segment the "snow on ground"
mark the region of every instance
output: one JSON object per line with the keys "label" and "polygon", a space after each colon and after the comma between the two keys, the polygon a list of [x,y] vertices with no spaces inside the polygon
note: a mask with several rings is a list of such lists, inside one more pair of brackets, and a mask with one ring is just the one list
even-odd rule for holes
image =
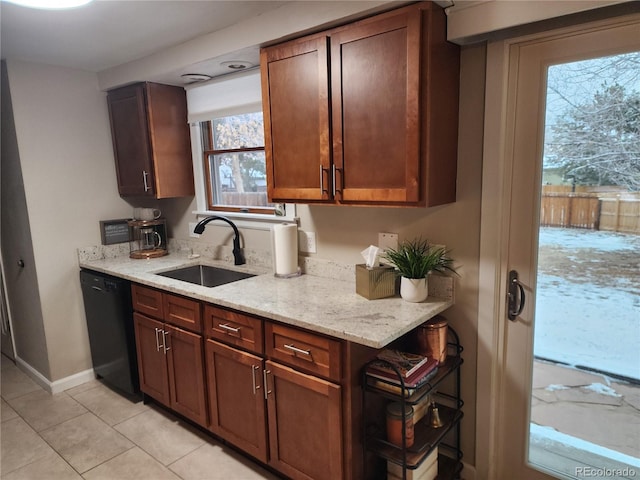
{"label": "snow on ground", "polygon": [[610,396],[615,397],[622,397],[615,390],[608,386],[604,385],[601,383],[593,383],[589,385],[582,388],[596,393],[602,395]]}
{"label": "snow on ground", "polygon": [[537,290],[534,351],[536,356],[570,365],[593,368],[598,370],[640,380],[640,236],[588,230],[541,227],[539,241],[539,266]]}

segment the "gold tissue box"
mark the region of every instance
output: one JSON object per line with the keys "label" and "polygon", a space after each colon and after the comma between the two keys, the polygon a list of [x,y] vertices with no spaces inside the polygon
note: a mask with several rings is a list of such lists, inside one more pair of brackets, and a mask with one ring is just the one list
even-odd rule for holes
{"label": "gold tissue box", "polygon": [[384,298],[394,296],[396,292],[396,276],[394,272],[394,268],[390,266],[380,266],[369,268],[364,264],[356,264],[356,293],[370,300]]}

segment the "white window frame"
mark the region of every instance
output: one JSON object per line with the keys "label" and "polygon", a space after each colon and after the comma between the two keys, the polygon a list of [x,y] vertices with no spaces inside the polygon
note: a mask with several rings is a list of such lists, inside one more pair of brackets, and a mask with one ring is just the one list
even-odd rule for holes
{"label": "white window frame", "polygon": [[211,215],[222,215],[231,219],[240,227],[264,230],[269,230],[272,224],[286,222],[297,222],[295,204],[284,204],[284,215],[237,212],[224,210],[216,211],[208,208],[204,162],[204,152],[202,142],[202,130],[199,122],[230,115],[255,112],[262,110],[259,71],[249,71],[239,75],[227,76],[186,89],[188,104],[196,203],[196,210],[192,212],[198,217],[203,217]]}

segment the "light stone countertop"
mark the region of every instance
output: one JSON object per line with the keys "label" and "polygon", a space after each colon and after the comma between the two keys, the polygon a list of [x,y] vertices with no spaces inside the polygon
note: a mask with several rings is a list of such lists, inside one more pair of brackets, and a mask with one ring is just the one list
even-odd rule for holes
{"label": "light stone countertop", "polygon": [[[131,259],[127,256],[121,255],[110,258],[94,258],[79,253],[80,267],[109,274],[142,284],[284,323],[375,348],[382,348],[427,320],[449,308],[453,303],[453,282],[450,277],[431,276],[429,282],[430,292],[434,291],[440,297],[431,296],[423,303],[408,303],[397,297],[369,300],[355,293],[355,272],[353,281],[309,274],[291,278],[275,278],[271,269],[263,265],[244,265],[236,267],[232,263],[204,258],[189,259],[186,255],[176,253],[153,259]],[[161,272],[180,267],[199,264],[211,265],[256,274],[256,276],[217,287],[205,287],[156,275]]]}

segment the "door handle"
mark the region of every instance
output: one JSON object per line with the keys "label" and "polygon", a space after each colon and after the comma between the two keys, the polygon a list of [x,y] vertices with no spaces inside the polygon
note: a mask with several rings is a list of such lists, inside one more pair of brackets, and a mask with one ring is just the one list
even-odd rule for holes
{"label": "door handle", "polygon": [[509,320],[514,321],[523,311],[525,304],[525,294],[523,285],[518,279],[518,273],[514,270],[509,271],[508,284],[508,316]]}
{"label": "door handle", "polygon": [[263,374],[264,396],[265,400],[268,400],[268,395],[273,392],[272,391],[268,389],[268,375],[272,372],[269,370],[265,369],[263,370]]}
{"label": "door handle", "polygon": [[162,330],[158,328],[155,328],[156,342],[156,349],[159,353],[161,346],[159,338],[159,333],[163,331]]}
{"label": "door handle", "polygon": [[171,347],[167,347],[167,337],[169,337],[169,332],[163,330],[162,332],[163,336],[163,347],[164,353],[166,356],[167,351],[171,350]]}
{"label": "door handle", "polygon": [[252,384],[253,394],[256,395],[258,389],[260,389],[260,385],[257,384],[256,380],[256,372],[260,367],[255,365],[251,365],[252,380]]}
{"label": "door handle", "polygon": [[147,172],[143,170],[143,177],[144,191],[146,192],[150,190],[150,188],[148,184],[148,172]]}

